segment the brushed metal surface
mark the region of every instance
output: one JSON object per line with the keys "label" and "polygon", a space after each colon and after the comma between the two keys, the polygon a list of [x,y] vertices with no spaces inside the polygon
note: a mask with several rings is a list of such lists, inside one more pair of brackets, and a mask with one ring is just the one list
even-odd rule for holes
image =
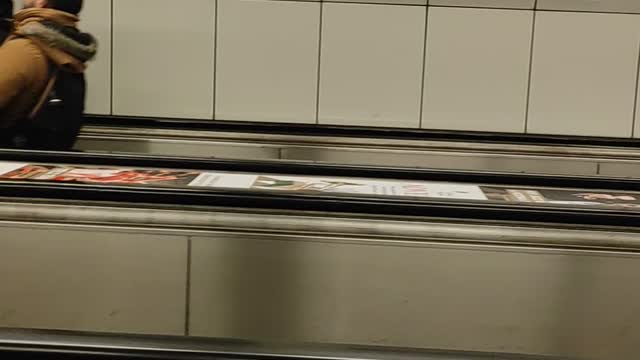
{"label": "brushed metal surface", "polygon": [[284,144],[275,143],[267,144],[240,142],[204,141],[124,138],[120,139],[95,138],[88,137],[79,139],[77,146],[79,150],[122,153],[138,153],[173,156],[202,157],[211,157],[229,159],[288,160],[346,164],[452,169],[501,171],[574,175],[597,175],[597,160],[555,153],[508,153],[503,149],[477,151],[473,147],[466,150],[443,148],[406,149],[356,145],[338,146],[323,145],[309,146],[294,143]]}
{"label": "brushed metal surface", "polygon": [[[103,331],[143,334],[182,334],[189,313],[189,335],[263,342],[302,342],[533,355],[583,359],[633,359],[640,336],[640,288],[635,282],[640,266],[640,234],[630,229],[585,227],[581,229],[520,224],[436,222],[424,219],[341,216],[305,212],[289,213],[255,212],[213,208],[189,209],[137,208],[105,203],[88,203],[82,205],[0,201],[0,231],[0,326]],[[189,279],[187,283],[187,237],[191,242]]]}
{"label": "brushed metal surface", "polygon": [[584,359],[630,359],[636,357],[640,331],[636,325],[640,319],[640,287],[635,284],[640,264],[638,255],[611,255],[594,253],[569,253],[542,249],[526,252],[493,247],[435,246],[431,247],[387,246],[327,242],[319,236],[315,241],[297,242],[284,237],[251,237],[230,234],[222,236],[193,238],[190,321],[192,335],[260,340],[299,341],[457,350],[518,353],[533,355],[551,355]]}
{"label": "brushed metal surface", "polygon": [[184,335],[185,313],[185,297],[187,258],[187,238],[179,236],[145,235],[110,231],[105,228],[88,230],[53,227],[32,228],[2,224],[0,240],[0,326],[9,327],[56,329],[148,334]]}
{"label": "brushed metal surface", "polygon": [[79,150],[125,153],[136,153],[196,157],[211,157],[231,159],[288,160],[364,165],[384,165],[464,170],[477,170],[574,175],[601,175],[617,177],[640,177],[636,164],[640,163],[640,153],[637,149],[593,146],[577,146],[476,143],[450,141],[378,139],[350,137],[337,137],[219,132],[202,132],[183,130],[150,129],[143,131],[133,128],[116,128],[87,127],[76,146]]}
{"label": "brushed metal surface", "polygon": [[159,139],[150,140],[132,139],[86,139],[80,138],[75,148],[101,152],[134,153],[152,154],[160,156],[165,155],[170,156],[231,158],[264,160],[275,159],[279,158],[280,149],[275,146],[246,144],[215,143],[211,143],[188,141],[179,141]]}
{"label": "brushed metal surface", "polygon": [[578,159],[560,158],[546,158],[534,156],[500,155],[494,155],[467,153],[450,153],[444,152],[434,153],[410,151],[392,150],[345,148],[333,148],[289,147],[282,150],[281,159],[286,160],[313,161],[331,163],[337,163],[379,166],[395,166],[425,168],[479,170],[570,175],[597,175],[597,163]]}
{"label": "brushed metal surface", "polygon": [[479,152],[520,155],[530,155],[612,159],[640,160],[640,150],[632,147],[619,147],[564,145],[475,142],[436,140],[396,139],[366,138],[358,137],[295,135],[284,134],[205,131],[138,128],[116,128],[88,126],[82,130],[81,139],[88,141],[98,140],[109,141],[143,141],[172,140],[180,143],[192,141],[210,143],[226,142],[243,145],[250,144],[325,147],[345,147],[426,151]]}
{"label": "brushed metal surface", "polygon": [[599,174],[601,175],[615,177],[625,177],[636,178],[640,177],[640,162],[626,161],[621,161],[619,162],[601,162],[599,169]]}
{"label": "brushed metal surface", "polygon": [[11,329],[0,328],[0,355],[4,349],[21,349],[47,351],[51,349],[63,351],[70,349],[78,350],[89,358],[91,353],[115,352],[119,353],[156,355],[163,359],[178,357],[182,358],[215,359],[261,359],[324,360],[561,360],[557,358],[522,357],[511,354],[504,355],[480,353],[434,351],[415,349],[403,349],[378,347],[346,346],[327,344],[294,344],[245,342],[236,340],[167,336],[143,336],[61,331],[54,331]]}
{"label": "brushed metal surface", "polygon": [[25,224],[30,227],[35,224],[58,225],[66,229],[77,228],[82,230],[107,228],[138,236],[146,236],[150,234],[170,234],[178,236],[197,236],[205,233],[218,235],[230,232],[252,235],[259,234],[274,234],[291,237],[306,242],[309,236],[323,236],[327,239],[332,238],[342,241],[347,237],[351,242],[378,245],[390,244],[418,246],[422,244],[447,243],[486,244],[510,247],[544,247],[566,249],[587,249],[612,252],[640,252],[640,235],[632,229],[595,227],[585,226],[578,228],[574,225],[560,226],[556,224],[525,224],[435,220],[426,218],[364,216],[360,215],[345,215],[339,216],[322,213],[295,211],[274,213],[270,210],[259,211],[222,208],[207,208],[190,210],[124,207],[114,208],[104,204],[73,205],[37,203],[18,203],[0,198],[0,224]]}

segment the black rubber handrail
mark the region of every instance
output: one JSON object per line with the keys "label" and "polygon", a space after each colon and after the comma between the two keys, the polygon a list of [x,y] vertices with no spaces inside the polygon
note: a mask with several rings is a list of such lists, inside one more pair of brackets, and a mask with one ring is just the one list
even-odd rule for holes
{"label": "black rubber handrail", "polygon": [[378,128],[366,127],[279,123],[270,123],[235,121],[148,118],[142,117],[108,116],[86,116],[85,124],[94,126],[151,128],[158,129],[237,132],[318,136],[350,137],[413,140],[435,140],[461,142],[549,145],[578,146],[616,147],[625,148],[640,148],[640,139],[559,135],[525,134],[490,132],[462,131],[393,128]]}
{"label": "black rubber handrail", "polygon": [[627,178],[614,178],[599,176],[584,176],[513,173],[483,171],[431,169],[316,163],[297,161],[216,159],[150,155],[140,154],[114,154],[83,152],[57,152],[0,150],[0,161],[12,161],[32,163],[61,163],[83,165],[142,167],[182,169],[209,171],[223,171],[271,174],[306,175],[334,177],[368,178],[447,182],[539,187],[550,187],[628,191],[640,191],[640,180]]}
{"label": "black rubber handrail", "polygon": [[[385,360],[390,358],[409,360],[454,360],[458,359],[481,360],[524,360],[533,358],[508,354],[504,355],[457,351],[425,350],[326,344],[265,344],[246,341],[172,336],[153,336],[104,334],[64,331],[5,329],[0,329],[0,358],[11,360],[17,359],[42,360],[46,359],[67,360],[93,359],[104,360],[134,360],[143,359],[166,360],[349,360]],[[539,356],[534,359],[542,360]]]}

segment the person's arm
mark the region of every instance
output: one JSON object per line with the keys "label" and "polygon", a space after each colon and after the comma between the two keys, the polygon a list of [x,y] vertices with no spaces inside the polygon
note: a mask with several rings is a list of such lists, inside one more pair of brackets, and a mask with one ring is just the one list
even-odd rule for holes
{"label": "person's arm", "polygon": [[20,40],[6,42],[0,49],[0,109],[4,109],[13,99],[27,89],[28,81],[31,77],[30,70],[31,64],[33,60],[29,51],[22,45]]}

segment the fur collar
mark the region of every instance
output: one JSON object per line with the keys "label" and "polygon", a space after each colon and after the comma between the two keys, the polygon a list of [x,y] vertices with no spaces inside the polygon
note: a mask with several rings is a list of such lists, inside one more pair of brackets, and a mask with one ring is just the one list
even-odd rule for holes
{"label": "fur collar", "polygon": [[19,35],[30,38],[34,38],[44,45],[61,51],[70,55],[82,62],[87,62],[95,57],[97,50],[97,41],[89,34],[80,32],[74,28],[61,26],[51,21],[44,21],[40,22],[30,22],[20,26],[17,32]]}

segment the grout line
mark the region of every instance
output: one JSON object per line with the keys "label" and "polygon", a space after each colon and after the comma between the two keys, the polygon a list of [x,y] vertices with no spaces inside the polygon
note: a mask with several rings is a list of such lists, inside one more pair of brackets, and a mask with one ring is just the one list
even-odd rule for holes
{"label": "grout line", "polygon": [[[532,82],[533,63],[534,59],[535,42],[535,38],[537,17],[537,14],[534,10],[532,17],[532,28],[530,50],[529,66],[527,88],[526,94],[525,111],[525,115],[524,132],[525,134],[529,132],[529,118],[531,98]],[[535,5],[537,5],[537,0],[536,1]]]}
{"label": "grout line", "polygon": [[213,94],[212,105],[212,115],[211,119],[216,120],[217,91],[217,72],[218,68],[217,64],[218,48],[218,35],[219,5],[219,0],[215,0],[214,7],[215,14],[214,19],[213,54],[213,89],[212,96]]}
{"label": "grout line", "polygon": [[323,1],[319,4],[320,6],[319,31],[318,44],[318,58],[317,67],[316,102],[316,116],[315,123],[318,124],[320,123],[320,102],[321,80],[321,69],[322,53],[323,31],[324,10],[325,10]]}
{"label": "grout line", "polygon": [[[418,7],[422,6],[437,7],[460,8],[483,9],[512,10],[530,10],[543,11],[566,12],[592,13],[613,14],[625,14],[636,15],[640,14],[639,12],[632,10],[625,11],[623,10],[614,11],[600,10],[576,9],[566,9],[538,8],[538,1],[534,0],[534,4],[533,7],[519,7],[497,6],[460,5],[429,4],[428,0],[426,4],[404,3],[392,2],[388,0],[390,2],[375,2],[371,0],[358,0],[354,1],[336,0],[287,0],[292,2],[331,3],[356,4],[379,5],[413,6]],[[277,0],[268,0],[271,1],[279,1]]]}
{"label": "grout line", "polygon": [[421,82],[421,91],[419,120],[419,128],[423,128],[424,122],[424,116],[425,94],[426,83],[427,69],[427,56],[428,36],[429,14],[429,10],[427,7],[425,18],[425,26],[423,42],[423,64]]}
{"label": "grout line", "polygon": [[[573,13],[604,14],[636,15],[640,15],[640,12],[626,11],[615,11],[593,10],[581,10],[577,9],[573,10],[561,9],[537,9],[537,0],[536,1],[533,8],[527,7],[518,8],[514,7],[505,7],[473,6],[466,6],[444,5],[428,5],[429,7],[452,8],[482,9],[493,10],[503,10],[526,11],[547,12]],[[425,6],[423,5],[416,5],[419,6]]]}
{"label": "grout line", "polygon": [[322,3],[327,3],[350,4],[357,4],[370,5],[393,6],[402,6],[421,7],[425,7],[428,5],[424,4],[414,4],[402,3],[398,3],[388,2],[390,3],[382,2],[362,1],[358,1],[354,2],[354,1],[332,0],[322,0]]}
{"label": "grout line", "polygon": [[191,297],[191,278],[192,256],[192,237],[188,235],[187,240],[187,264],[186,273],[185,296],[185,319],[184,332],[185,336],[189,336],[190,332],[190,319],[191,311],[190,307]]}
{"label": "grout line", "polygon": [[[636,15],[640,15],[640,12],[628,11],[617,11],[595,10],[573,9],[541,9],[537,8],[537,0],[535,2],[534,7],[517,7],[495,6],[471,6],[473,5],[464,6],[432,4],[427,5],[421,4],[375,2],[367,1],[359,1],[355,2],[351,1],[335,0],[322,0],[322,2],[327,3],[354,4],[374,5],[391,6],[431,7],[450,8],[484,9],[491,10],[503,10],[526,11],[557,12],[582,13],[607,14],[617,14]],[[303,0],[288,0],[291,1],[305,1]]]}
{"label": "grout line", "polygon": [[573,13],[596,14],[601,14],[634,15],[640,15],[640,13],[636,12],[628,11],[630,12],[620,11],[608,11],[586,10],[577,10],[555,9],[536,9],[537,12],[550,12],[569,13]]}
{"label": "grout line", "polygon": [[471,9],[476,9],[497,10],[501,10],[524,11],[534,11],[535,7],[504,7],[496,6],[492,7],[488,6],[476,6],[468,5],[464,6],[460,5],[428,5],[429,7],[444,8],[448,8]]}
{"label": "grout line", "polygon": [[632,122],[632,126],[631,137],[633,138],[637,135],[635,129],[636,131],[636,122],[638,121],[637,117],[638,113],[638,99],[640,96],[640,43],[639,41],[638,53],[637,66],[636,79],[634,99],[633,113],[632,116],[633,121]]}
{"label": "grout line", "polygon": [[114,13],[115,15],[114,6],[114,1],[116,0],[111,0],[110,3],[110,62],[109,66],[110,74],[110,84],[109,114],[114,116],[114,63],[115,65],[114,58],[114,43],[115,45],[114,36]]}

